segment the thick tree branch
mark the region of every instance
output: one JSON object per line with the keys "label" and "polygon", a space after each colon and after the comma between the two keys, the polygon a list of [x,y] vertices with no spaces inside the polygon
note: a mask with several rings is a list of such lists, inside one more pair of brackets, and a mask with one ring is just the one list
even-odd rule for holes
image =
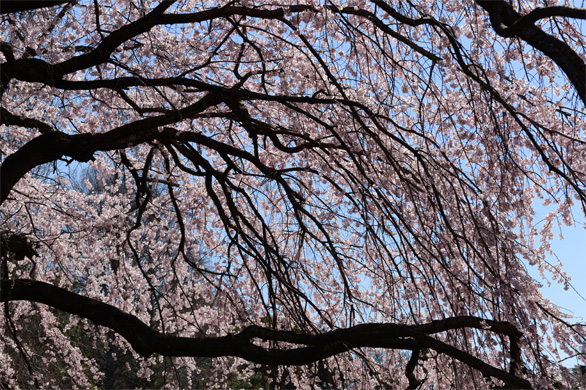
{"label": "thick tree branch", "polygon": [[[514,328],[510,323],[484,320],[474,317],[454,317],[422,325],[376,324],[364,324],[345,329],[339,329],[319,334],[307,334],[276,330],[255,326],[249,326],[237,334],[220,337],[180,337],[162,334],[150,328],[136,317],[121,311],[113,306],[98,301],[43,282],[24,279],[2,280],[0,301],[4,302],[24,300],[42,303],[63,311],[83,317],[117,332],[128,341],[137,352],[144,355],[159,354],[167,356],[217,357],[226,356],[237,356],[252,362],[263,364],[294,365],[305,365],[357,348],[365,347],[399,349],[418,351],[423,348],[430,348],[450,356],[480,370],[485,375],[500,379],[509,385],[518,388],[530,388],[529,382],[510,373],[491,366],[468,354],[429,336],[428,335],[452,329],[468,327],[488,330],[509,335]],[[286,342],[299,346],[287,349],[266,348],[253,344],[254,339]]]}
{"label": "thick tree branch", "polygon": [[415,377],[414,371],[417,366],[420,354],[420,350],[413,350],[411,356],[406,367],[406,375],[409,381],[409,385],[406,389],[417,389],[423,382]]}
{"label": "thick tree branch", "polygon": [[5,14],[17,12],[21,11],[25,11],[48,7],[52,7],[58,5],[73,2],[70,0],[46,0],[38,1],[16,0],[2,0],[0,3],[0,14]]}
{"label": "thick tree branch", "polygon": [[58,64],[50,64],[43,60],[36,58],[26,58],[1,64],[0,71],[2,86],[5,87],[10,80],[14,78],[24,81],[35,82],[39,82],[49,85],[54,85],[56,81],[61,80],[65,74],[67,74],[106,62],[114,50],[121,44],[129,39],[148,31],[153,27],[158,24],[158,19],[173,3],[173,1],[163,1],[148,14],[142,18],[134,22],[124,26],[103,39],[101,43],[93,50],[80,56],[76,56]]}
{"label": "thick tree branch", "polygon": [[106,62],[115,49],[124,42],[136,36],[146,32],[159,23],[159,19],[163,14],[175,1],[163,1],[149,13],[142,18],[130,23],[115,31],[104,39],[95,49],[88,53],[74,57],[57,65],[57,70],[61,76],[67,74],[96,65]]}
{"label": "thick tree branch", "polygon": [[207,94],[197,102],[180,110],[156,117],[147,118],[124,125],[101,134],[81,134],[71,135],[59,132],[50,132],[42,135],[30,141],[13,154],[7,157],[0,167],[0,205],[4,202],[14,185],[28,172],[36,166],[56,160],[63,156],[67,156],[82,162],[92,160],[94,152],[122,149],[158,139],[163,141],[169,137],[175,136],[167,131],[159,131],[159,127],[178,122],[183,119],[192,117],[208,108],[221,102],[221,96],[214,94]]}
{"label": "thick tree branch", "polygon": [[7,125],[12,125],[38,129],[42,133],[49,133],[55,130],[49,125],[43,122],[33,118],[26,118],[15,115],[11,113],[3,107],[0,107],[0,123]]}
{"label": "thick tree branch", "polygon": [[533,10],[528,14],[518,19],[512,24],[508,26],[504,24],[502,24],[498,27],[500,35],[504,37],[513,37],[524,29],[531,26],[536,22],[541,19],[559,16],[562,17],[566,17],[578,19],[586,19],[586,9],[561,6],[551,6],[553,7],[537,8]]}
{"label": "thick tree branch", "polygon": [[581,100],[586,104],[586,64],[578,54],[566,43],[545,32],[533,24],[537,20],[549,16],[570,16],[563,13],[570,13],[573,18],[580,10],[571,12],[567,11],[561,12],[556,6],[553,10],[543,9],[536,10],[523,17],[514,10],[512,6],[503,0],[479,0],[475,2],[489,13],[491,23],[496,33],[504,37],[517,36],[553,60],[564,72],[576,89]]}
{"label": "thick tree branch", "polygon": [[[285,14],[285,8],[270,10],[231,6],[214,8],[196,13],[186,14],[163,14],[175,1],[163,1],[149,13],[143,17],[113,32],[102,40],[94,49],[89,52],[69,59],[56,65],[37,58],[29,58],[3,63],[0,67],[2,86],[6,86],[9,81],[14,78],[24,81],[39,82],[53,86],[62,81],[64,75],[107,62],[113,52],[123,43],[139,35],[147,32],[155,26],[164,24],[169,25],[202,22],[219,18],[224,18],[236,15],[250,16],[258,18],[275,19],[282,18]],[[288,12],[301,12],[311,8],[307,6],[293,6]]]}
{"label": "thick tree branch", "polygon": [[[10,79],[14,78],[24,81],[39,82],[60,88],[72,89],[76,86],[81,89],[96,88],[99,82],[71,82],[63,80],[63,76],[70,73],[106,62],[115,49],[124,42],[145,32],[157,25],[167,25],[193,23],[198,23],[219,18],[226,18],[236,15],[247,16],[262,19],[282,19],[286,13],[297,13],[314,10],[312,7],[303,5],[292,6],[287,9],[279,8],[270,10],[236,6],[218,7],[196,13],[184,14],[163,14],[173,2],[167,1],[162,3],[146,16],[115,31],[108,36],[94,49],[89,52],[57,64],[51,64],[37,58],[21,59],[3,64],[0,70],[2,77],[2,84],[6,86]],[[441,58],[421,47],[402,35],[391,29],[373,14],[364,10],[358,10],[348,6],[342,10],[332,7],[332,11],[344,14],[351,14],[367,18],[380,29],[433,61],[439,61]],[[120,89],[129,84],[131,78],[118,79]]]}

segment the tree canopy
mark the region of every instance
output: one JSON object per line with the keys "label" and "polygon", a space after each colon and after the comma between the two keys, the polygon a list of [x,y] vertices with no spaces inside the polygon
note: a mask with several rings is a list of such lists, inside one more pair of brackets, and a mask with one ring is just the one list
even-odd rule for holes
{"label": "tree canopy", "polygon": [[[536,388],[572,386],[572,376],[561,364],[560,352],[585,360],[586,328],[543,297],[528,269],[533,267],[569,288],[570,276],[547,258],[556,226],[572,224],[575,210],[586,211],[586,63],[585,10],[580,2],[479,0],[215,1],[82,0],[1,2],[0,212],[2,344],[0,387],[111,387],[115,361],[122,362],[149,386],[188,387],[205,386],[266,386],[296,388],[349,387],[380,388]],[[535,203],[556,207],[543,221],[535,220]]]}

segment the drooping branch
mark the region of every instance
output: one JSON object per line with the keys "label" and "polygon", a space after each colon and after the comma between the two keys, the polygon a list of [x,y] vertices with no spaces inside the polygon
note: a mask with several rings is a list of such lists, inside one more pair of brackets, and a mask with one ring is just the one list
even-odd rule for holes
{"label": "drooping branch", "polygon": [[423,382],[415,377],[414,371],[417,365],[420,355],[420,350],[413,350],[411,356],[406,367],[406,375],[409,381],[409,385],[406,389],[417,389]]}
{"label": "drooping branch", "polygon": [[106,62],[114,50],[122,43],[140,34],[148,31],[153,27],[158,24],[158,19],[173,3],[173,1],[164,1],[143,17],[115,31],[102,40],[102,42],[94,49],[87,53],[73,57],[63,62],[54,65],[37,58],[24,58],[3,63],[0,71],[2,86],[5,87],[11,79],[15,78],[23,81],[36,82],[40,82],[48,85],[52,85],[57,81],[62,79],[64,75],[70,73]]}
{"label": "drooping branch", "polygon": [[[157,25],[168,25],[190,23],[198,23],[219,18],[225,18],[236,15],[250,16],[259,18],[274,19],[282,18],[285,14],[285,8],[279,8],[272,10],[267,10],[233,6],[219,7],[191,14],[167,14],[163,13],[173,4],[173,1],[164,1],[143,17],[116,30],[107,36],[92,50],[79,56],[75,56],[60,63],[52,64],[38,58],[24,58],[3,63],[0,69],[0,78],[4,88],[12,78],[24,81],[35,82],[40,82],[47,85],[54,85],[63,80],[63,76],[71,73],[107,62],[113,52],[123,43],[137,36],[150,30]],[[307,6],[291,7],[290,12],[301,12],[310,8]]]}
{"label": "drooping branch", "polygon": [[377,28],[413,49],[415,51],[435,62],[443,60],[442,58],[434,54],[422,47],[418,45],[410,39],[400,34],[393,30],[375,15],[375,14],[364,9],[360,9],[353,7],[346,7],[341,10],[334,6],[330,8],[331,10],[343,14],[361,16],[371,21]]}
{"label": "drooping branch", "polygon": [[[90,320],[99,325],[110,328],[126,339],[138,353],[145,355],[158,354],[166,356],[216,357],[236,356],[258,364],[299,365],[308,364],[361,347],[401,349],[416,351],[427,348],[443,353],[479,370],[485,375],[499,379],[516,388],[530,388],[529,382],[511,373],[489,365],[477,358],[428,335],[455,329],[468,328],[483,329],[508,336],[516,344],[520,334],[510,323],[468,316],[448,318],[421,325],[405,325],[389,323],[378,323],[364,324],[317,334],[308,334],[271,329],[257,326],[250,326],[235,334],[219,337],[181,337],[162,334],[152,329],[137,318],[110,305],[43,282],[25,279],[2,280],[0,301],[5,302],[24,300],[46,304],[52,307]],[[264,348],[253,343],[254,339],[290,343],[296,346],[288,348]],[[519,359],[518,352],[511,350],[511,359]]]}
{"label": "drooping branch", "polygon": [[[100,302],[91,300],[61,289],[56,292],[52,285],[40,285],[33,281],[8,281],[2,284],[2,294],[7,290],[6,302],[17,299],[18,294],[27,299],[50,299],[51,305],[95,321],[118,331],[136,348],[146,354],[154,353],[171,354],[184,353],[188,356],[239,356],[256,362],[274,364],[304,364],[362,347],[401,349],[414,351],[404,370],[411,388],[419,387],[421,378],[416,377],[419,352],[423,357],[425,349],[432,349],[445,357],[458,360],[488,376],[502,379],[516,388],[527,386],[518,377],[522,363],[518,341],[522,335],[508,322],[484,321],[475,317],[453,317],[421,325],[369,324],[317,334],[324,329],[317,329],[302,309],[302,301],[314,305],[299,289],[295,276],[303,275],[302,288],[317,291],[315,297],[330,297],[327,283],[323,283],[320,274],[312,272],[313,259],[335,259],[339,268],[337,282],[344,280],[343,304],[337,306],[351,315],[350,322],[354,319],[355,307],[360,311],[361,294],[354,294],[360,286],[345,282],[354,268],[351,249],[345,256],[345,248],[364,248],[366,261],[358,251],[357,261],[364,262],[358,269],[376,277],[380,276],[406,288],[414,285],[420,288],[421,297],[431,296],[437,301],[435,293],[443,288],[444,297],[455,291],[471,292],[484,306],[469,306],[472,314],[489,312],[496,316],[504,309],[514,311],[517,306],[501,306],[498,300],[509,291],[492,295],[494,285],[490,279],[496,278],[509,288],[509,284],[495,264],[508,264],[500,259],[509,259],[508,252],[500,251],[496,262],[487,262],[485,254],[491,251],[483,238],[484,225],[477,215],[480,204],[478,196],[485,188],[472,170],[460,169],[459,160],[454,162],[450,151],[445,152],[443,140],[435,141],[436,131],[426,136],[427,117],[431,127],[436,121],[430,117],[435,103],[420,112],[421,130],[395,115],[395,98],[387,98],[401,86],[400,75],[392,77],[392,85],[384,86],[384,76],[391,76],[392,69],[388,64],[396,61],[397,69],[403,69],[409,73],[404,77],[405,85],[417,72],[402,65],[402,61],[411,57],[394,57],[404,52],[388,53],[380,59],[380,73],[369,64],[367,92],[376,79],[380,86],[380,99],[378,86],[365,96],[352,97],[353,88],[343,83],[345,75],[336,72],[337,67],[322,50],[319,36],[302,35],[303,45],[296,45],[297,36],[276,36],[281,44],[290,45],[297,53],[290,58],[308,58],[313,67],[299,67],[301,76],[308,72],[307,80],[295,85],[300,88],[290,89],[273,84],[289,77],[294,81],[295,62],[280,54],[270,57],[260,49],[263,41],[255,40],[266,32],[257,28],[250,19],[267,18],[281,22],[295,30],[299,19],[290,15],[294,8],[269,8],[224,7],[188,14],[165,14],[164,10],[146,24],[143,17],[130,29],[108,32],[100,27],[100,12],[96,1],[94,6],[100,39],[93,47],[76,46],[75,50],[87,53],[58,64],[49,63],[56,57],[47,55],[41,58],[13,58],[19,56],[19,51],[5,45],[1,48],[7,63],[1,70],[3,86],[14,76],[12,92],[18,92],[18,80],[39,82],[55,88],[46,88],[55,95],[54,89],[73,90],[91,90],[88,94],[63,93],[63,108],[59,110],[60,118],[80,112],[69,108],[82,108],[78,123],[82,123],[80,132],[88,131],[83,123],[93,124],[97,122],[83,120],[93,112],[82,110],[87,102],[95,102],[105,120],[110,113],[123,121],[124,104],[108,90],[105,94],[93,90],[103,88],[112,89],[143,118],[112,130],[106,122],[98,122],[98,128],[103,134],[64,134],[52,128],[44,128],[42,122],[14,115],[2,108],[3,124],[30,127],[46,133],[30,142],[7,159],[0,169],[1,204],[7,197],[13,185],[34,166],[66,156],[79,161],[87,161],[98,151],[122,149],[145,143],[161,142],[168,152],[161,149],[160,157],[166,161],[164,169],[151,168],[151,157],[160,145],[144,145],[151,148],[141,176],[137,163],[121,156],[122,165],[127,167],[136,184],[135,204],[130,211],[136,211],[138,224],[147,213],[147,204],[156,212],[156,205],[150,202],[150,191],[147,185],[166,182],[178,187],[185,185],[185,192],[168,188],[176,223],[182,233],[175,259],[192,255],[185,248],[190,239],[189,227],[185,228],[183,221],[195,220],[187,210],[186,194],[207,192],[208,197],[202,196],[198,198],[210,204],[212,214],[208,214],[207,204],[202,209],[212,222],[211,226],[215,229],[217,219],[225,228],[225,236],[231,240],[227,248],[229,253],[238,253],[262,300],[266,295],[274,302],[283,302],[283,312],[262,301],[263,310],[254,313],[267,312],[275,329],[277,325],[277,313],[286,313],[297,324],[305,322],[309,333],[284,332],[262,327],[248,327],[238,334],[208,339],[169,337],[163,328],[160,333],[150,328],[135,317]],[[129,51],[147,44],[137,33],[148,28],[149,23],[163,24],[196,23],[214,18],[228,19],[226,25],[209,22],[208,37],[223,36],[229,43],[231,34],[240,34],[234,46],[242,51],[237,57],[231,45],[226,47],[227,58],[218,54],[224,42],[210,49],[209,57],[197,53],[204,53],[208,49],[194,46],[196,54],[186,62],[175,63],[173,58],[164,56],[162,49],[169,48],[157,40],[157,29],[148,34],[153,43],[157,43],[156,60],[161,59],[160,71],[151,73],[149,67],[140,70],[122,56],[118,57],[118,50]],[[378,53],[390,41],[390,49],[394,50],[394,39],[434,61],[440,59],[431,52],[398,32],[404,30],[402,25],[396,28],[394,23],[388,24],[378,10],[372,13],[364,9],[344,8],[336,18],[341,26],[346,22],[354,29],[346,31],[357,38],[372,39],[372,48],[367,53]],[[458,346],[464,350],[475,342],[461,333],[464,328],[473,328],[480,338],[488,333],[506,335],[509,340],[511,360],[506,372],[495,367],[505,366],[506,362],[494,363],[494,367],[471,355],[443,342],[450,339],[437,333],[458,334]],[[460,54],[457,40],[451,37],[449,27],[432,18],[409,19],[388,7],[384,10],[402,24],[412,26],[426,24],[436,27],[430,30],[446,34],[454,48],[454,54],[466,77],[461,79],[479,84],[501,104],[494,112],[503,108],[513,115],[514,101],[507,107],[506,102],[482,75],[465,56]],[[365,244],[333,241],[331,232],[345,231],[336,227],[338,222],[349,221],[360,214],[356,224],[347,231],[359,233]],[[201,77],[216,57],[227,61],[227,66],[217,72],[228,77]],[[62,77],[79,66],[91,68],[96,61],[113,65],[116,72],[109,72],[110,66],[98,67],[96,71],[80,72],[79,77]],[[314,177],[321,177],[326,181],[318,189],[331,189],[336,198],[327,198],[311,191]],[[256,195],[265,188],[276,189],[277,196],[267,199],[280,207],[262,209],[264,199]],[[393,262],[398,274],[376,273],[380,258]],[[452,270],[448,261],[459,250],[461,256],[456,258],[469,269],[468,278],[459,270]],[[503,24],[505,29],[522,31],[530,19],[527,15],[509,25]],[[414,93],[414,98],[424,100],[426,95],[441,108],[441,94],[435,96],[429,88],[421,95]],[[505,232],[499,230],[501,219],[493,219],[490,211],[490,226],[494,228],[494,237]],[[265,211],[278,213],[284,224],[276,227]],[[192,103],[191,98],[206,95],[207,100],[185,109],[176,109]],[[400,294],[388,296],[401,311],[404,301]],[[492,114],[493,105],[481,106],[480,111],[473,110],[481,121],[487,109]],[[318,249],[320,256],[304,261],[304,253]],[[413,277],[411,270],[425,272],[430,269],[442,272]],[[156,99],[141,99],[148,88],[158,94]],[[177,128],[186,129],[190,124],[183,121],[194,119],[190,131],[182,132],[167,126],[177,124]],[[103,174],[116,180],[122,177],[108,168]],[[261,348],[258,339],[270,341],[273,349]],[[388,306],[386,300],[372,308],[384,312]],[[350,62],[350,69],[362,71],[360,62]],[[553,165],[552,170],[566,178],[564,169]],[[107,228],[102,241],[108,246],[111,239]],[[234,75],[239,82],[232,88],[223,86],[234,80]],[[108,257],[96,255],[98,267]],[[230,262],[227,269],[217,274],[231,276]],[[186,86],[190,88],[178,88],[167,96],[165,92],[176,86]],[[429,83],[433,83],[434,65],[429,70]],[[447,278],[446,284],[435,287],[435,281]],[[428,66],[430,61],[424,59],[420,65],[416,60],[414,66]],[[251,290],[241,288],[236,294],[249,294]],[[183,178],[183,173],[193,175],[193,182]],[[141,266],[135,250],[127,239],[135,255],[135,263]],[[116,48],[116,42],[134,41],[132,45],[120,44]],[[275,46],[276,53],[284,53],[283,46]],[[495,195],[495,205],[501,205],[500,195]],[[229,18],[230,12],[247,17]],[[547,152],[542,152],[544,162],[549,163]],[[326,307],[314,307],[316,312],[326,311]],[[270,28],[266,33],[272,37],[276,29]],[[123,90],[129,88],[137,90],[127,95]],[[126,184],[123,180],[124,197],[128,196]],[[133,54],[140,55],[151,52],[138,50]],[[161,115],[144,119],[146,113]],[[326,329],[336,329],[333,320]],[[462,105],[476,107],[471,100]],[[449,240],[451,236],[459,244],[454,246]],[[355,76],[358,83],[366,73]],[[356,300],[347,305],[346,296]],[[11,145],[20,147],[17,137]],[[254,264],[254,273],[248,269],[248,264]],[[509,249],[507,240],[502,245],[502,249]],[[458,314],[462,313],[448,310],[439,312]],[[508,174],[504,164],[498,168]],[[170,41],[176,47],[184,48],[176,42]],[[461,71],[455,70],[454,75],[462,76]],[[287,347],[274,349],[286,342]],[[150,256],[150,245],[144,243]],[[473,231],[478,231],[478,244]],[[160,221],[157,213],[152,221]],[[338,197],[345,199],[343,203],[337,202]],[[162,211],[161,216],[166,217],[168,211]],[[406,206],[415,205],[413,212]],[[38,116],[42,111],[30,111]],[[479,355],[486,351],[480,346]],[[533,141],[531,133],[527,130],[529,139]],[[455,368],[452,375],[460,375]],[[434,303],[440,307],[446,302]],[[479,126],[478,134],[485,130]],[[177,244],[170,239],[168,245]],[[185,310],[180,306],[172,310]],[[250,58],[244,53],[253,52]],[[149,192],[143,201],[144,191]],[[220,106],[205,110],[215,104]],[[414,265],[408,261],[416,258]],[[358,19],[360,24],[351,26]],[[309,50],[314,56],[305,55]],[[286,68],[289,62],[293,68]],[[190,69],[183,69],[186,63]],[[177,167],[184,171],[177,173]],[[501,210],[495,207],[495,214]],[[578,187],[581,181],[575,180]],[[329,79],[322,78],[325,73]],[[189,290],[183,296],[189,296]],[[170,162],[173,157],[174,167]]]}

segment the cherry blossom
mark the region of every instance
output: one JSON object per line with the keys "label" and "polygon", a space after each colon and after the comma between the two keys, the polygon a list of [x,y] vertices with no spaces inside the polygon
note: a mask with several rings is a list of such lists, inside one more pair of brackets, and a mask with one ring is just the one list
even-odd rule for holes
{"label": "cherry blossom", "polygon": [[[569,286],[563,265],[546,262],[556,225],[573,225],[575,209],[586,210],[585,121],[586,83],[584,9],[572,2],[442,1],[208,1],[83,0],[40,2],[2,2],[1,47],[0,204],[2,273],[1,388],[178,387],[285,387],[486,388],[492,386],[535,388],[574,385],[559,352],[585,359],[586,328],[543,297],[528,267]],[[538,225],[533,207],[536,199],[557,209]]]}

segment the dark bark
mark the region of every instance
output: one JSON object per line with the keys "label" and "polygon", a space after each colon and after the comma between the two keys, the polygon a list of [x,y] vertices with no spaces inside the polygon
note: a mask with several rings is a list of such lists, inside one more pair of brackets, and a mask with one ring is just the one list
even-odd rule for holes
{"label": "dark bark", "polygon": [[[307,364],[357,348],[368,347],[412,350],[413,354],[406,368],[410,388],[415,388],[422,383],[414,374],[420,351],[429,348],[458,360],[488,376],[500,379],[514,388],[529,388],[529,382],[516,376],[521,360],[518,344],[521,335],[511,323],[485,320],[475,317],[455,317],[420,325],[366,324],[319,334],[302,334],[253,326],[248,327],[237,334],[220,337],[200,338],[177,337],[159,333],[136,318],[109,305],[42,282],[21,279],[1,281],[1,302],[27,300],[46,304],[57,309],[86,318],[115,331],[127,339],[136,351],[146,356],[155,353],[167,356],[192,356],[203,357],[236,356],[261,364],[301,365]],[[35,128],[43,133],[6,158],[0,169],[0,205],[4,202],[14,185],[34,167],[66,156],[78,161],[89,161],[97,151],[115,150],[153,141],[185,144],[192,142],[214,149],[222,148],[223,155],[234,155],[251,161],[252,155],[216,142],[200,133],[179,133],[173,129],[163,127],[200,114],[213,105],[225,102],[231,112],[226,114],[238,119],[251,134],[265,134],[284,151],[293,152],[306,147],[304,143],[294,148],[282,145],[274,133],[254,121],[245,110],[240,108],[239,99],[254,99],[284,102],[340,103],[353,107],[358,104],[344,99],[322,99],[303,97],[271,96],[239,89],[230,89],[182,77],[155,79],[137,77],[122,77],[110,80],[67,81],[64,75],[105,63],[120,45],[160,24],[195,23],[235,15],[242,15],[260,18],[283,19],[285,9],[262,10],[239,7],[220,7],[198,13],[177,15],[164,14],[172,2],[163,2],[144,17],[113,32],[88,52],[55,65],[38,58],[15,59],[10,46],[1,47],[7,62],[0,67],[2,87],[6,88],[11,79],[40,83],[62,89],[86,90],[99,88],[122,89],[137,86],[165,86],[182,85],[209,92],[200,101],[182,109],[136,121],[100,134],[67,135],[38,120],[16,116],[1,107],[2,123]],[[488,10],[494,30],[503,37],[519,37],[554,60],[568,76],[582,100],[586,102],[586,64],[568,45],[533,25],[538,20],[550,16],[580,17],[580,10],[557,7],[536,10],[522,17],[505,1],[478,1],[478,5]],[[509,373],[492,366],[429,335],[468,327],[480,329],[509,336],[511,359]],[[441,59],[389,28],[373,14],[353,8],[331,9],[336,12],[362,16],[368,19],[384,32],[434,61]],[[0,4],[2,13],[62,4],[69,1],[8,1]],[[399,22],[414,26],[425,24],[440,26],[439,22],[429,18],[411,19],[398,13],[383,1],[374,1]],[[254,339],[288,342],[298,346],[290,349],[266,349],[253,344]],[[287,12],[298,12],[310,10],[309,6],[292,6]],[[275,172],[260,169],[267,177],[279,179]]]}
{"label": "dark bark", "polygon": [[42,133],[47,133],[55,130],[51,126],[43,122],[33,118],[26,118],[15,115],[11,113],[3,107],[0,107],[0,123],[7,125],[12,125],[38,129]]}
{"label": "dark bark", "polygon": [[586,19],[586,10],[563,7],[556,7],[537,9],[524,16],[520,15],[511,5],[502,0],[479,0],[475,2],[488,12],[493,28],[498,35],[509,38],[518,37],[553,60],[563,71],[575,88],[582,101],[586,104],[586,64],[580,57],[569,45],[544,31],[534,25],[535,21],[548,17],[559,16]]}
{"label": "dark bark", "polygon": [[[308,334],[276,330],[252,325],[238,333],[220,337],[198,337],[190,338],[162,334],[152,329],[134,316],[123,312],[113,306],[98,301],[43,282],[25,279],[1,280],[0,302],[24,300],[46,304],[52,307],[90,320],[99,325],[107,327],[123,336],[138,353],[147,356],[155,353],[166,356],[181,356],[204,357],[236,356],[258,364],[299,365],[308,364],[361,347],[418,350],[429,348],[452,357],[480,371],[485,375],[499,379],[516,388],[530,388],[529,382],[515,375],[487,364],[474,357],[428,335],[467,327],[481,329],[505,335],[516,344],[520,334],[511,323],[487,320],[469,316],[448,318],[421,325],[404,325],[388,323],[375,323],[359,325],[345,329],[339,329],[319,334]],[[299,346],[286,349],[264,348],[253,344],[254,339],[286,342]],[[510,350],[512,360],[519,359],[518,351]]]}
{"label": "dark bark", "polygon": [[32,243],[26,235],[16,233],[12,233],[4,231],[0,231],[0,257],[6,257],[10,253],[15,261],[22,260],[26,257],[30,259],[37,255],[36,246],[33,242]]}
{"label": "dark bark", "polygon": [[50,132],[39,136],[30,141],[14,153],[8,156],[0,167],[0,205],[4,202],[13,187],[25,174],[38,165],[58,160],[64,156],[70,157],[77,161],[84,162],[92,160],[94,152],[123,149],[136,145],[149,142],[157,139],[163,142],[176,134],[174,130],[170,129],[159,131],[159,127],[176,122],[183,118],[189,118],[220,102],[220,97],[213,94],[208,94],[195,103],[180,110],[159,116],[147,118],[124,125],[101,134],[84,134],[70,135],[59,132]]}
{"label": "dark bark", "polygon": [[14,13],[15,12],[33,10],[41,8],[50,7],[67,3],[71,3],[71,0],[43,0],[39,1],[17,0],[2,0],[0,3],[0,14]]}
{"label": "dark bark", "polygon": [[[158,25],[168,25],[192,23],[199,23],[220,18],[226,18],[237,15],[253,17],[263,19],[275,19],[282,20],[286,12],[285,8],[279,8],[272,10],[267,10],[233,6],[218,7],[196,13],[184,14],[167,14],[163,13],[173,4],[168,1],[160,4],[145,16],[113,32],[103,39],[98,46],[89,52],[69,59],[57,64],[50,64],[40,59],[34,58],[21,59],[4,63],[0,68],[0,73],[3,87],[7,86],[9,81],[14,78],[23,81],[38,82],[60,88],[70,89],[77,84],[62,80],[64,75],[71,73],[107,62],[113,51],[123,43],[149,30]],[[434,61],[438,61],[442,59],[419,46],[409,39],[392,30],[372,14],[361,10],[348,7],[341,10],[334,10],[343,14],[353,14],[365,16],[386,33]],[[312,10],[311,6],[299,5],[288,7],[287,12],[299,13]]]}
{"label": "dark bark", "polygon": [[420,354],[420,350],[413,350],[409,361],[406,367],[406,375],[409,381],[409,385],[406,389],[417,389],[423,382],[415,377],[414,371],[417,366]]}

